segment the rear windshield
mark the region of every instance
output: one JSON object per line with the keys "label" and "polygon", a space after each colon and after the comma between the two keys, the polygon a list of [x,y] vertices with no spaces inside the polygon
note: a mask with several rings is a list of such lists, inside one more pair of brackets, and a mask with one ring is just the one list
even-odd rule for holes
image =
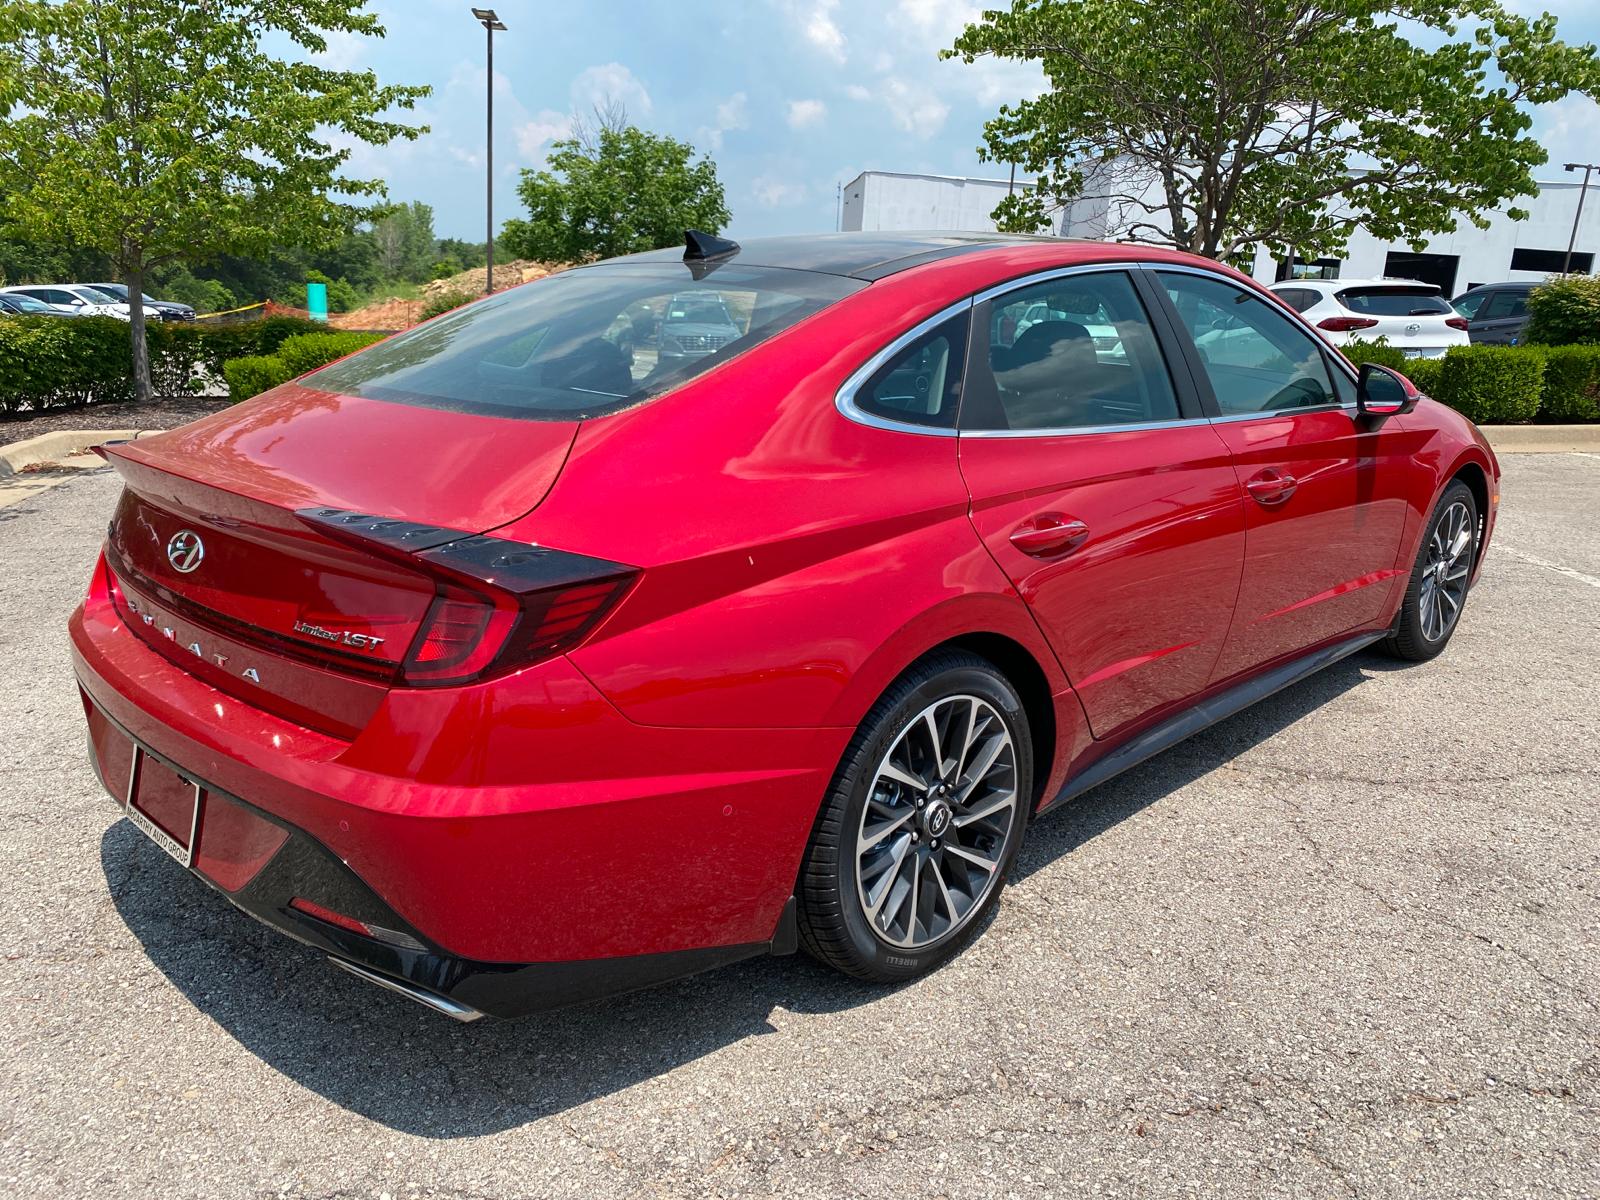
{"label": "rear windshield", "polygon": [[661,393],[739,355],[773,335],[867,285],[859,280],[777,268],[719,266],[696,281],[686,266],[675,264],[606,264],[567,271],[457,309],[313,374],[306,384],[329,391],[438,408],[535,419],[579,419],[612,413]]}
{"label": "rear windshield", "polygon": [[1415,287],[1397,286],[1348,288],[1337,292],[1337,299],[1349,310],[1363,315],[1378,316],[1408,316],[1452,314],[1453,310],[1436,288],[1420,285]]}

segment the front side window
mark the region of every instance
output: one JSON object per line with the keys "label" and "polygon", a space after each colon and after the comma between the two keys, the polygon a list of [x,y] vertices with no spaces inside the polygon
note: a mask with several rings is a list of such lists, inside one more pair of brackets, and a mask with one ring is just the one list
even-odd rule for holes
{"label": "front side window", "polygon": [[969,318],[963,313],[944,322],[897,353],[856,392],[853,402],[860,410],[890,420],[938,428],[954,428],[960,398]]}
{"label": "front side window", "polygon": [[619,411],[679,385],[727,361],[866,285],[861,281],[805,271],[726,265],[695,276],[686,265],[653,263],[599,265],[567,271],[457,309],[312,374],[303,383],[330,391],[427,407],[531,419],[582,419]]}
{"label": "front side window", "polygon": [[1206,276],[1162,272],[1162,279],[1182,324],[1189,333],[1223,416],[1297,409],[1337,403],[1320,344],[1313,337],[1261,297],[1223,281]]}
{"label": "front side window", "polygon": [[1479,292],[1465,295],[1452,302],[1452,306],[1459,315],[1472,319],[1476,318],[1479,310],[1490,296],[1490,292]]}
{"label": "front side window", "polygon": [[987,333],[987,351],[971,364],[962,428],[978,430],[1049,430],[1177,420],[1180,411],[1168,371],[1146,312],[1126,272],[1108,271],[1071,275],[1019,288],[978,307],[979,331]]}

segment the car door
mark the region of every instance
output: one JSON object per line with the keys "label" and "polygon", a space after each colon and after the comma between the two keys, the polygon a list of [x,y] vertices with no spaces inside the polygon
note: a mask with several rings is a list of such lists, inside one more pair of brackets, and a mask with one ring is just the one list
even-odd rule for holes
{"label": "car door", "polygon": [[[1204,689],[1223,644],[1240,580],[1244,542],[1244,503],[1228,450],[1204,414],[1184,372],[1171,372],[1136,271],[1101,267],[1069,269],[1018,281],[977,299],[959,428],[960,467],[971,495],[971,518],[982,540],[1034,614],[1079,695],[1095,737],[1104,738]],[[1042,304],[1049,315],[1015,335],[1031,305]]]}
{"label": "car door", "polygon": [[1472,341],[1490,344],[1515,344],[1519,342],[1528,319],[1526,290],[1512,288],[1501,288],[1492,290],[1469,324],[1469,335]]}
{"label": "car door", "polygon": [[[1231,628],[1213,674],[1213,683],[1294,654],[1380,620],[1402,572],[1398,560],[1406,519],[1413,444],[1399,418],[1375,424],[1356,414],[1350,376],[1312,333],[1256,292],[1213,273],[1184,269],[1155,271],[1180,331],[1202,399],[1228,449],[1247,500],[1244,570]],[[1229,331],[1223,343],[1209,336],[1219,326]]]}

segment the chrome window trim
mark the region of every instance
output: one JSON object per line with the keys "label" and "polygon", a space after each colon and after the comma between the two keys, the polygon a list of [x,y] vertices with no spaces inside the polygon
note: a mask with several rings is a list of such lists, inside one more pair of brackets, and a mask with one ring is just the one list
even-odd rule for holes
{"label": "chrome window trim", "polygon": [[[1272,419],[1329,411],[1342,411],[1354,415],[1359,411],[1355,405],[1323,405],[1307,409],[1178,418],[1158,421],[1016,430],[966,430],[938,427],[884,418],[864,410],[855,403],[855,397],[864,384],[903,349],[944,322],[995,298],[1060,278],[1118,270],[1172,271],[1215,280],[1247,293],[1238,283],[1217,271],[1175,263],[1128,260],[1114,260],[1056,268],[997,284],[947,306],[890,341],[847,378],[835,394],[835,407],[845,418],[866,427],[924,436],[996,439],[1048,438],[1146,432],[1182,427]],[[1321,347],[1335,352],[1331,360],[1355,383],[1358,379],[1358,370],[1297,313],[1288,313]]]}
{"label": "chrome window trim", "polygon": [[927,425],[881,417],[860,408],[855,401],[857,393],[880,369],[911,344],[944,322],[971,310],[974,302],[972,297],[967,297],[939,311],[890,341],[848,377],[836,392],[835,405],[840,414],[859,425],[890,431],[940,437],[958,437],[958,429]]}

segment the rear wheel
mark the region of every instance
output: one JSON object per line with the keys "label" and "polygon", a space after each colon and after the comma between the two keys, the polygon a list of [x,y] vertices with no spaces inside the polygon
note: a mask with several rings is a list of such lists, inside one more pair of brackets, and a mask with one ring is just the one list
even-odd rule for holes
{"label": "rear wheel", "polygon": [[1394,631],[1382,646],[1394,656],[1411,661],[1425,661],[1441,653],[1453,634],[1465,603],[1471,571],[1476,558],[1478,519],[1475,500],[1469,487],[1459,481],[1451,484],[1438,502],[1425,533]]}
{"label": "rear wheel", "polygon": [[799,923],[803,944],[814,957],[850,975],[883,982],[911,978],[949,957],[968,941],[996,902],[1025,826],[1032,789],[1032,744],[1021,697],[991,663],[965,652],[940,652],[910,670],[872,708],[846,752],[827,795],[804,861],[799,892]]}

